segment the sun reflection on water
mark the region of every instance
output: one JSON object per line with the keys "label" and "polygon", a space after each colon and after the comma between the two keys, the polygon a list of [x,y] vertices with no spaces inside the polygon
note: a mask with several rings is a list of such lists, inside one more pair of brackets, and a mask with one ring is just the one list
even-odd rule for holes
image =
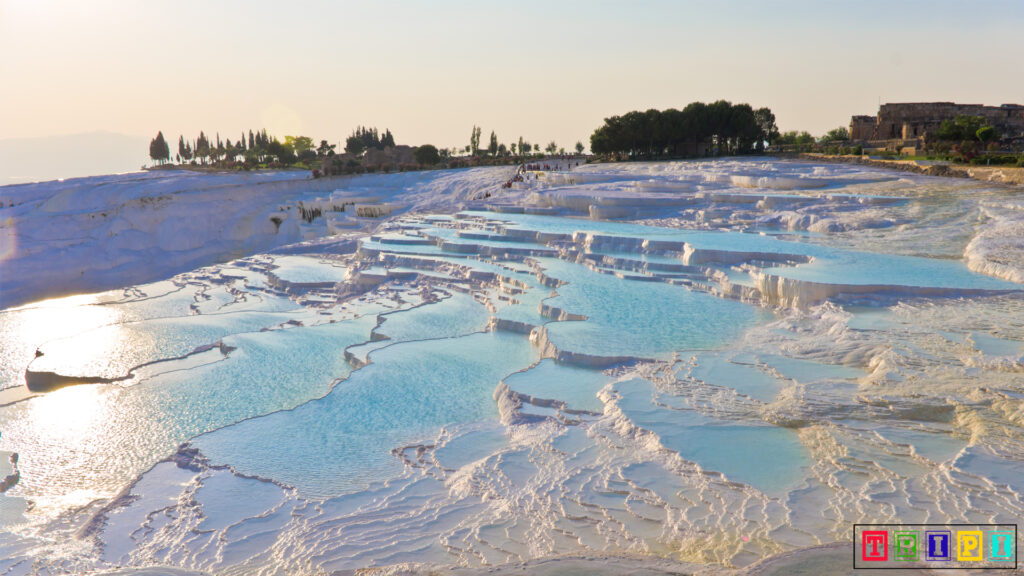
{"label": "sun reflection on water", "polygon": [[122,389],[117,386],[102,384],[86,384],[64,387],[10,407],[3,415],[0,448],[20,452],[19,466],[23,479],[12,491],[12,495],[26,497],[33,501],[33,513],[47,517],[70,507],[82,506],[97,499],[110,496],[111,487],[106,470],[114,473],[119,457],[111,438],[125,423],[125,414],[119,414],[117,403]]}
{"label": "sun reflection on water", "polygon": [[32,421],[32,427],[41,435],[56,439],[63,438],[70,440],[95,434],[98,421],[102,421],[106,400],[98,386],[83,385],[66,387],[46,394],[34,400],[31,404],[31,410],[27,417]]}
{"label": "sun reflection on water", "polygon": [[[78,385],[61,388],[0,409],[0,449],[18,452],[21,480],[8,494],[28,498],[32,503],[30,514],[50,515],[109,495],[103,478],[97,476],[97,462],[115,463],[118,455],[110,453],[109,437],[120,420],[115,402],[119,395],[119,387],[104,385]],[[115,297],[107,293],[56,298],[0,312],[0,389],[23,386],[25,370],[36,358],[36,351],[53,343],[53,353],[37,359],[56,362],[62,373],[87,374],[110,362],[123,338],[118,323],[123,316],[117,307],[98,305]],[[61,339],[90,332],[88,337],[73,340],[74,345],[61,345]]]}
{"label": "sun reflection on water", "polygon": [[22,485],[15,487],[14,494],[29,496],[37,512],[45,514],[83,505],[106,495],[102,490],[103,481],[87,471],[95,468],[92,463],[110,459],[109,446],[105,439],[111,432],[110,427],[117,419],[114,408],[118,392],[117,387],[102,385],[82,385],[61,388],[11,407],[4,414],[2,443],[4,449],[16,448],[20,453],[19,467],[22,473]]}
{"label": "sun reflection on water", "polygon": [[[24,370],[33,359],[36,350],[45,343],[117,322],[122,315],[115,307],[98,305],[102,300],[100,294],[72,296],[48,300],[0,312],[0,390],[24,384]],[[91,357],[102,356],[112,343],[101,338],[90,343],[91,350],[81,350],[76,354],[81,361],[87,355]]]}
{"label": "sun reflection on water", "polygon": [[97,305],[104,301],[99,294],[87,294],[52,299],[5,311],[22,319],[20,331],[22,337],[33,340],[53,339],[65,335],[77,333],[117,321],[119,314],[115,307]]}

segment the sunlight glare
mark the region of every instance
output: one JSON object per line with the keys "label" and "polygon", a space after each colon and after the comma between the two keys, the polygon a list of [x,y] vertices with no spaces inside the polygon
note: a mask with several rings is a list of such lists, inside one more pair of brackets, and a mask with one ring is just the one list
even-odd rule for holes
{"label": "sunlight glare", "polygon": [[48,436],[71,439],[91,436],[96,432],[95,427],[102,423],[107,407],[107,402],[101,386],[81,385],[62,388],[36,398],[33,402],[30,417],[34,422],[33,428]]}

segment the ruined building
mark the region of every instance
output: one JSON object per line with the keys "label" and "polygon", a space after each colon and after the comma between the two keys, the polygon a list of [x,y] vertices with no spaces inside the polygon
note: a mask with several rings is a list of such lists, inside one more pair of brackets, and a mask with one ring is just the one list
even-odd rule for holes
{"label": "ruined building", "polygon": [[958,115],[981,116],[997,129],[1002,138],[1010,141],[1024,139],[1024,106],[1017,104],[1004,104],[1000,106],[989,106],[970,104],[958,104],[950,102],[935,102],[931,103],[888,103],[881,106],[877,116],[853,116],[850,125],[850,139],[859,142],[876,142],[901,140],[904,145],[922,144],[927,142],[944,120],[952,120]]}

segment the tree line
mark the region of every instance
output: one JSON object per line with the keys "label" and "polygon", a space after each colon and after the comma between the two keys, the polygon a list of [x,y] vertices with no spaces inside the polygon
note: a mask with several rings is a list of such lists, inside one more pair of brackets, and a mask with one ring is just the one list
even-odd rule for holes
{"label": "tree line", "polygon": [[[160,166],[173,160],[176,164],[209,165],[223,167],[253,167],[263,165],[282,165],[289,166],[335,155],[336,146],[322,139],[316,148],[311,137],[303,136],[286,136],[282,142],[263,129],[241,134],[237,140],[222,139],[218,132],[211,138],[202,131],[193,140],[180,135],[177,145],[177,153],[173,153],[161,130],[149,143],[149,157]],[[464,165],[467,161],[454,160],[461,153],[475,157],[469,162],[506,163],[517,157],[541,154],[541,145],[526,141],[520,136],[517,141],[509,144],[499,143],[496,133],[492,130],[486,147],[481,146],[482,128],[473,125],[470,144],[465,147],[440,148],[427,144],[414,148],[413,152],[417,163],[424,166],[443,164]],[[345,152],[356,159],[349,159],[349,163],[361,163],[360,157],[369,149],[381,150],[396,146],[394,134],[388,129],[381,131],[374,127],[358,126],[345,141]],[[549,154],[566,154],[565,149],[552,140],[543,149]],[[575,145],[576,153],[581,154],[584,150],[583,142],[578,141]]]}
{"label": "tree line", "polygon": [[[323,139],[315,149],[312,138],[305,136],[286,136],[283,142],[267,134],[266,129],[254,131],[250,129],[247,136],[244,131],[235,142],[230,138],[222,139],[218,132],[212,140],[203,130],[195,139],[186,139],[183,135],[179,136],[174,161],[179,164],[188,164],[213,165],[242,162],[252,165],[266,163],[277,163],[288,165],[333,155],[336,146]],[[161,131],[151,141],[149,147],[150,158],[160,166],[171,161],[171,150]]]}
{"label": "tree line", "polygon": [[392,147],[396,146],[394,137],[388,128],[381,136],[377,128],[367,128],[359,125],[346,140],[345,152],[358,156],[368,149],[377,149],[382,150],[388,147]]}
{"label": "tree line", "polygon": [[591,136],[591,151],[596,154],[623,154],[633,158],[656,158],[689,156],[699,154],[723,155],[742,154],[761,152],[779,136],[774,114],[766,107],[754,110],[749,104],[733,104],[723,99],[709,104],[694,102],[679,110],[673,108],[662,110],[632,111],[622,115],[606,118],[603,125],[597,128]]}
{"label": "tree line", "polygon": [[[496,132],[491,130],[486,148],[481,147],[482,128],[473,125],[469,144],[463,148],[452,148],[444,152],[452,157],[460,153],[476,157],[489,157],[493,158],[515,156],[527,156],[541,153],[541,145],[527,141],[520,135],[517,140],[507,145],[499,142]],[[552,140],[544,147],[544,151],[550,155],[567,153],[565,149]],[[577,154],[582,154],[585,148],[581,141],[576,141],[575,150]]]}

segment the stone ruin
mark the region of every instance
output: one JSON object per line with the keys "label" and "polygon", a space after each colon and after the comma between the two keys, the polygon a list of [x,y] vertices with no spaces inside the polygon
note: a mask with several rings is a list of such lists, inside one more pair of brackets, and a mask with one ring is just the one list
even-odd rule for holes
{"label": "stone ruin", "polygon": [[951,120],[959,115],[980,116],[997,129],[1003,142],[1024,142],[1024,104],[1003,104],[999,106],[989,106],[973,104],[958,104],[950,102],[934,102],[930,103],[888,103],[880,106],[877,116],[858,115],[851,118],[850,127],[850,137],[852,141],[886,147],[897,145],[916,147],[932,141],[935,132],[944,120]]}

